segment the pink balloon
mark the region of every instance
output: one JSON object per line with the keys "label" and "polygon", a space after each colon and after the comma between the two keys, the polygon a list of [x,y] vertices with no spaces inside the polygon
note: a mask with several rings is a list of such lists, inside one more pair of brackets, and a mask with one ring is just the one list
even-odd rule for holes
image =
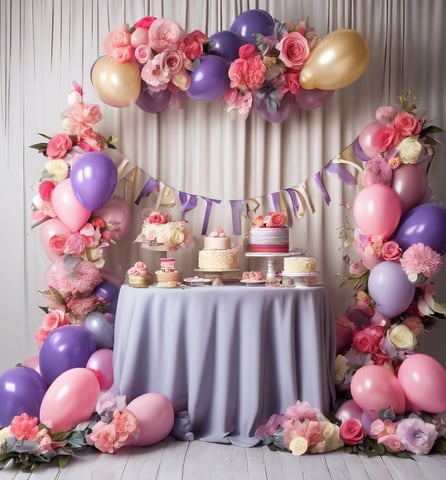
{"label": "pink balloon", "polygon": [[363,414],[363,410],[358,406],[354,400],[347,400],[338,409],[335,414],[336,418],[343,422],[349,419],[356,419],[360,420]]}
{"label": "pink balloon", "polygon": [[58,218],[53,218],[46,221],[41,225],[39,233],[39,238],[42,245],[49,259],[53,262],[59,259],[63,256],[63,252],[59,253],[50,247],[50,241],[52,237],[57,236],[63,237],[67,238],[72,233],[68,227]]}
{"label": "pink balloon", "polygon": [[402,164],[393,173],[392,187],[397,194],[400,200],[402,208],[402,214],[406,213],[414,207],[420,204],[425,197],[428,186],[428,182],[426,172],[421,164],[409,165],[411,164]]}
{"label": "pink balloon", "polygon": [[104,219],[107,225],[109,226],[112,240],[117,241],[124,237],[129,231],[131,223],[131,213],[129,205],[126,201],[117,195],[113,195],[102,208],[94,212],[94,214]]}
{"label": "pink balloon", "polygon": [[397,227],[400,221],[402,208],[397,193],[391,188],[380,183],[376,183],[366,187],[358,193],[354,202],[353,211],[355,222],[363,233],[368,236],[381,235],[386,239],[390,237]]}
{"label": "pink balloon", "polygon": [[45,394],[42,401],[40,409],[40,420],[55,432],[59,432],[69,430],[79,423],[89,419],[94,411],[99,397],[100,389],[99,383],[94,372],[85,368],[73,368],[64,372],[52,382]]}
{"label": "pink balloon", "polygon": [[159,393],[146,393],[136,398],[129,403],[127,407],[136,417],[139,422],[140,430],[136,438],[132,444],[136,446],[147,446],[158,442],[165,438],[170,432],[174,424],[174,412],[172,404],[168,398]]}
{"label": "pink balloon", "polygon": [[22,366],[26,366],[35,370],[40,373],[39,364],[39,355],[33,355],[28,357],[24,360],[21,363]]}
{"label": "pink balloon", "polygon": [[425,354],[413,354],[405,359],[400,366],[398,373],[398,379],[409,403],[412,409],[417,409],[431,413],[438,413],[446,411],[446,371],[440,363],[430,356]]}
{"label": "pink balloon", "polygon": [[100,388],[102,391],[110,389],[113,385],[114,381],[113,368],[113,350],[104,348],[95,351],[90,357],[87,363],[86,367],[94,371],[95,372],[99,382]]}
{"label": "pink balloon", "polygon": [[356,404],[371,416],[377,418],[381,410],[391,407],[395,413],[404,413],[406,405],[404,392],[396,376],[382,366],[374,365],[366,365],[357,370],[353,376],[351,382],[351,394]]}
{"label": "pink balloon", "polygon": [[91,212],[84,207],[82,205],[77,199],[72,189],[70,178],[67,178],[57,184],[52,193],[51,199],[53,206],[58,218],[73,232],[79,231],[86,223],[90,216]]}
{"label": "pink balloon", "polygon": [[376,122],[372,122],[365,126],[361,132],[358,137],[358,141],[361,148],[367,157],[373,157],[377,152],[378,154],[378,149],[372,145],[373,136],[377,131],[383,127],[380,123]]}

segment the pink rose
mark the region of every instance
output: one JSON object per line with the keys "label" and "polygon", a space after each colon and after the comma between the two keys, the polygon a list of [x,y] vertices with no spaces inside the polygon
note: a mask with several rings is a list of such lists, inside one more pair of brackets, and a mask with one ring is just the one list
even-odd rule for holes
{"label": "pink rose", "polygon": [[158,52],[171,49],[180,43],[185,38],[185,32],[175,21],[168,19],[156,19],[151,25],[149,31],[149,43],[152,49]]}
{"label": "pink rose", "polygon": [[199,30],[194,30],[185,36],[184,40],[180,43],[179,48],[185,55],[189,59],[193,61],[203,55],[203,44],[208,41],[208,36],[204,33]]}
{"label": "pink rose", "polygon": [[412,115],[405,111],[401,111],[396,114],[394,121],[394,127],[403,137],[407,137],[413,135],[417,135],[421,132],[422,128],[422,123],[417,119],[412,116]]}
{"label": "pink rose", "polygon": [[302,68],[309,56],[310,50],[307,39],[303,35],[298,32],[292,32],[285,35],[277,45],[276,48],[280,51],[279,58],[287,67],[295,69],[302,69]]}
{"label": "pink rose", "polygon": [[49,158],[56,159],[63,158],[67,153],[73,147],[73,143],[69,135],[65,134],[58,134],[50,139],[47,146],[46,153]]}
{"label": "pink rose", "polygon": [[169,52],[164,52],[160,54],[160,64],[161,68],[166,70],[172,75],[179,73],[183,68],[183,63],[184,63],[182,54],[178,51],[167,51]]}
{"label": "pink rose", "polygon": [[289,71],[285,73],[285,74],[287,90],[293,95],[297,93],[297,92],[300,88],[299,78],[299,74],[295,72]]}
{"label": "pink rose", "polygon": [[134,56],[135,54],[135,59],[141,64],[145,64],[149,60],[151,51],[147,45],[140,45],[135,48]]}
{"label": "pink rose", "polygon": [[67,237],[60,235],[54,235],[49,239],[48,246],[50,250],[51,251],[57,255],[62,256],[65,252],[65,248],[67,240]]}
{"label": "pink rose", "polygon": [[357,445],[361,443],[365,437],[365,433],[360,420],[351,418],[342,422],[339,432],[340,434],[340,438],[348,445]]}
{"label": "pink rose", "polygon": [[349,272],[353,277],[358,278],[365,274],[368,270],[364,265],[362,262],[353,262],[349,267]]}
{"label": "pink rose", "polygon": [[391,434],[390,435],[386,435],[381,437],[378,439],[378,443],[384,445],[387,450],[394,453],[401,452],[405,450],[404,446],[396,434]]}
{"label": "pink rose", "polygon": [[382,257],[386,260],[391,261],[397,261],[401,258],[402,250],[396,241],[388,241],[383,244],[383,246],[381,252]]}
{"label": "pink rose", "polygon": [[355,332],[353,336],[353,341],[352,346],[357,350],[362,353],[374,353],[378,351],[380,342],[383,337],[385,332],[383,327],[379,325],[375,325],[366,327],[362,330]]}
{"label": "pink rose", "polygon": [[163,224],[167,223],[166,217],[161,213],[159,212],[153,211],[155,212],[151,212],[148,218],[148,223],[153,224]]}
{"label": "pink rose", "polygon": [[399,143],[399,136],[397,131],[391,128],[386,127],[382,127],[373,134],[372,139],[372,145],[377,148],[378,152],[383,152],[396,145]]}
{"label": "pink rose", "polygon": [[239,52],[238,53],[240,58],[245,59],[247,59],[253,57],[256,52],[256,47],[252,44],[244,44],[239,48]]}
{"label": "pink rose", "polygon": [[138,20],[134,25],[134,27],[138,28],[142,28],[148,30],[156,19],[156,17],[150,16],[146,16]]}
{"label": "pink rose", "polygon": [[285,225],[287,221],[287,216],[285,213],[281,212],[274,212],[269,214],[267,223],[266,224],[267,227],[280,227]]}
{"label": "pink rose", "polygon": [[60,327],[69,323],[64,311],[57,309],[53,310],[50,310],[45,316],[42,321],[42,327],[48,331],[52,331]]}
{"label": "pink rose", "polygon": [[258,227],[263,227],[264,225],[264,217],[261,215],[259,215],[253,218],[255,219],[252,220],[252,224]]}

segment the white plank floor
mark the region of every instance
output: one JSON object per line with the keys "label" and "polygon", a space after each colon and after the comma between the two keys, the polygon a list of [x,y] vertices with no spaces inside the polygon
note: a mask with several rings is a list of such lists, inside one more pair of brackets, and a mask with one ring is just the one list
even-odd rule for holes
{"label": "white plank floor", "polygon": [[272,452],[266,447],[243,448],[197,441],[185,442],[168,439],[158,444],[147,448],[131,448],[123,449],[113,455],[103,454],[90,450],[74,457],[65,469],[60,470],[54,465],[41,467],[33,473],[28,473],[10,469],[6,469],[0,472],[0,480],[248,480],[427,480],[446,479],[446,457],[441,455],[417,456],[413,460],[395,458],[390,456],[369,458],[364,455],[349,455],[339,451],[323,455],[307,455],[296,457],[288,453]]}

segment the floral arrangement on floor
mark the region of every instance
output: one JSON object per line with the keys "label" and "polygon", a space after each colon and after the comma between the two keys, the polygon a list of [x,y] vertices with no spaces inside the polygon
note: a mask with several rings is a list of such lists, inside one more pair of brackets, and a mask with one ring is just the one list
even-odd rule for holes
{"label": "floral arrangement on floor", "polygon": [[[186,97],[203,103],[224,98],[227,111],[246,118],[254,106],[264,119],[273,122],[283,122],[296,107],[308,110],[317,108],[330,98],[334,90],[345,87],[357,80],[367,66],[369,54],[366,42],[359,33],[351,30],[337,30],[321,40],[307,21],[291,22],[280,22],[264,10],[254,9],[243,12],[235,19],[230,28],[209,36],[198,29],[188,33],[174,20],[149,16],[143,17],[131,26],[124,24],[109,32],[104,41],[105,55],[96,60],[92,68],[92,83],[104,103],[118,108],[134,104],[148,113],[158,113],[168,108],[182,108]],[[321,63],[322,57],[331,59]],[[340,57],[347,62],[339,63]]]}
{"label": "floral arrangement on floor", "polygon": [[150,249],[173,250],[180,248],[185,248],[191,245],[193,239],[189,231],[188,225],[186,221],[172,221],[170,215],[162,213],[158,211],[151,210],[143,212],[144,219],[141,232],[134,241],[136,243],[141,243],[143,247]]}

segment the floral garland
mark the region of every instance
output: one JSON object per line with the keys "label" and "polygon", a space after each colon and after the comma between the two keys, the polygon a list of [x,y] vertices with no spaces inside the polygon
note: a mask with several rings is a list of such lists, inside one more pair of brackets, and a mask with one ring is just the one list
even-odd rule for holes
{"label": "floral garland", "polygon": [[[398,106],[384,106],[377,109],[375,121],[365,127],[353,144],[356,156],[364,162],[361,191],[348,211],[355,213],[355,220],[365,229],[374,224],[367,233],[350,225],[349,217],[339,232],[343,248],[354,247],[361,261],[351,261],[349,254],[344,257],[349,266],[349,275],[346,281],[355,291],[355,304],[337,318],[337,355],[335,365],[335,382],[338,394],[338,408],[330,422],[318,411],[305,402],[298,402],[283,414],[275,414],[255,432],[263,444],[298,455],[306,453],[324,453],[343,446],[348,453],[365,452],[368,456],[389,454],[407,458],[412,454],[446,453],[446,370],[430,356],[416,353],[420,339],[435,318],[444,318],[446,307],[434,301],[435,287],[432,279],[442,268],[446,242],[446,210],[430,201],[427,185],[427,174],[436,141],[429,135],[443,131],[436,126],[426,126],[424,117],[417,116],[414,98],[409,95],[400,98]],[[366,197],[373,207],[373,213],[360,209],[356,202],[362,202],[361,194],[378,186],[377,193]],[[387,220],[399,208],[397,224],[385,234]],[[439,222],[437,214],[441,225],[430,238],[424,234]],[[415,222],[420,233],[409,240],[407,230],[413,231]],[[382,199],[393,188],[393,194]]]}
{"label": "floral garland", "polygon": [[[347,86],[360,77],[368,62],[368,46],[359,33],[351,30],[338,30],[321,39],[307,21],[291,22],[279,22],[263,9],[247,10],[236,18],[230,29],[209,36],[198,29],[188,33],[174,20],[145,16],[132,25],[120,25],[106,36],[103,46],[106,55],[97,59],[92,68],[92,83],[104,103],[112,106],[123,107],[134,103],[148,113],[158,113],[168,108],[182,108],[186,98],[202,102],[224,99],[227,112],[246,119],[254,106],[266,121],[283,122],[295,107],[310,110],[320,106],[331,97],[333,90]],[[344,69],[338,61],[339,57],[343,59]],[[318,60],[325,57],[324,63]]]}

